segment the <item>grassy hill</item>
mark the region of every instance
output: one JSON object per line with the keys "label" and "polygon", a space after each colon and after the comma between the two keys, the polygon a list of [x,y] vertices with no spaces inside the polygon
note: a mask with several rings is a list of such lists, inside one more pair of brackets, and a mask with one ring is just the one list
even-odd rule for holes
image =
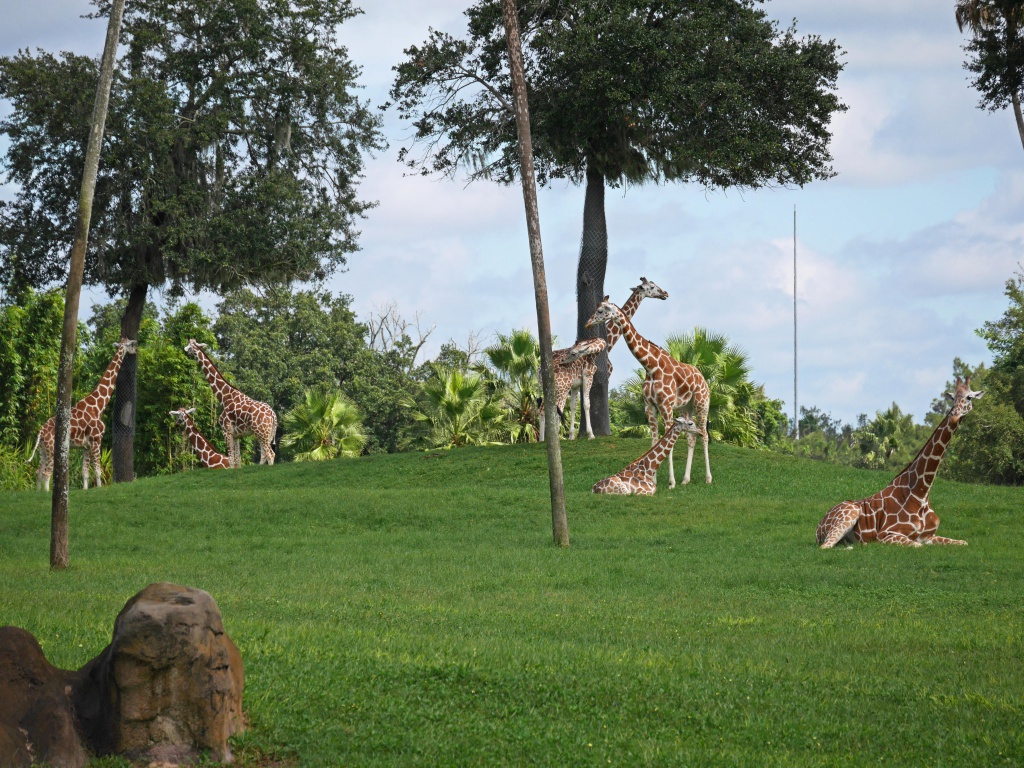
{"label": "grassy hill", "polygon": [[1019,765],[1024,763],[1024,557],[1022,553],[1024,490],[937,483],[932,496],[943,534],[969,540],[970,547],[908,549],[879,545],[822,553],[813,543],[816,524],[833,503],[877,491],[890,476],[716,445],[711,449],[715,484],[683,486],[648,499],[594,496],[589,487],[644,451],[647,441],[602,439],[564,445],[571,549],[552,546],[544,446],[538,445],[409,454],[213,473],[202,471],[71,495],[71,570],[48,572],[49,496],[32,493],[0,495],[0,622],[22,626],[37,635],[52,664],[75,669],[103,650],[124,601],[150,582],[167,580],[204,589],[214,596],[246,663],[245,706],[252,728],[240,741],[241,753],[292,756],[297,765],[598,765]]}

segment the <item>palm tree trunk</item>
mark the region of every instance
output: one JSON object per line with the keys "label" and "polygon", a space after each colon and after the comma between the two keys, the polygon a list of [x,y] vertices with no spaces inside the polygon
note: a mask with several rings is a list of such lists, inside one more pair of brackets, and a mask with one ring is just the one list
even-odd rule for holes
{"label": "palm tree trunk", "polygon": [[[538,332],[541,354],[541,373],[546,421],[551,425],[557,425],[549,308],[548,303],[540,227],[527,97],[515,0],[502,0],[503,17],[511,71],[517,128],[522,187],[526,212],[538,321]],[[562,468],[559,429],[551,428],[546,431],[546,439],[552,512],[553,539],[558,546],[569,547],[569,542]]]}
{"label": "palm tree trunk", "polygon": [[[588,163],[582,235],[577,274],[577,340],[596,337],[607,338],[605,326],[589,329],[584,326],[604,298],[604,284],[608,254],[608,242],[604,203],[604,175],[593,168],[593,163]],[[597,359],[597,370],[590,394],[591,424],[595,435],[610,436],[608,353],[603,351]],[[586,438],[585,432],[581,428],[579,438]]]}
{"label": "palm tree trunk", "polygon": [[[134,464],[134,443],[137,396],[137,367],[138,355],[125,355],[116,382],[111,415],[113,474],[114,482],[130,482],[135,479]],[[134,340],[138,340],[149,285],[144,283],[132,286],[121,323],[122,336]]]}
{"label": "palm tree trunk", "polygon": [[1018,93],[1014,92],[1011,97],[1013,109],[1019,134],[1022,143],[1022,147],[1024,147],[1024,115],[1022,115],[1022,111],[1020,97]]}
{"label": "palm tree trunk", "polygon": [[58,373],[51,525],[50,567],[54,570],[65,570],[69,564],[69,533],[68,528],[69,484],[68,459],[70,443],[70,422],[73,358],[77,340],[77,326],[80,295],[84,271],[84,261],[87,248],[92,206],[98,172],[99,159],[113,77],[114,64],[125,0],[114,0],[111,8],[96,94],[79,200],[76,227],[67,281]]}

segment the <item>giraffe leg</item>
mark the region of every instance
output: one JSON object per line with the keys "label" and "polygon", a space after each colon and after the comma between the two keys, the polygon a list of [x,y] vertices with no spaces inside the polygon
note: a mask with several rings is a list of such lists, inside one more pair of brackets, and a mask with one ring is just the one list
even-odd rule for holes
{"label": "giraffe leg", "polygon": [[538,442],[545,442],[545,423],[546,419],[543,401],[540,399],[539,406],[539,410],[538,423],[539,429]]}
{"label": "giraffe leg", "polygon": [[933,536],[923,541],[925,544],[946,545],[958,545],[967,546],[968,543],[964,540],[960,540],[939,536]]}
{"label": "giraffe leg", "polygon": [[232,468],[239,466],[239,465],[236,461],[235,440],[232,432],[229,428],[221,426],[225,439],[229,463]]}
{"label": "giraffe leg", "polygon": [[574,440],[576,432],[576,415],[578,394],[578,390],[574,389],[569,392],[570,413],[569,428],[569,440]]}
{"label": "giraffe leg", "polygon": [[852,532],[861,514],[861,507],[858,502],[846,501],[832,508],[820,522],[816,532],[816,540],[822,549],[832,548],[841,541],[845,541],[849,545],[852,541]]}
{"label": "giraffe leg", "polygon": [[264,433],[260,436],[261,452],[260,464],[265,463],[269,465],[274,465],[275,454],[272,448],[272,435]]}
{"label": "giraffe leg", "polygon": [[[697,418],[696,420],[702,431],[702,437],[704,453],[706,474],[706,484],[712,484],[712,476],[710,468],[709,451],[709,436],[707,430],[707,423],[709,411],[709,405],[706,405],[698,409]],[[687,475],[690,475],[688,470]]]}
{"label": "giraffe leg", "polygon": [[590,389],[593,381],[588,381],[586,372],[584,372],[582,378],[582,421],[585,422],[585,428],[588,439],[594,439],[594,434],[592,428],[590,416]]}
{"label": "giraffe leg", "polygon": [[82,459],[82,468],[83,490],[87,490],[89,486],[89,468],[90,456],[89,445],[87,444],[83,446]]}
{"label": "giraffe leg", "polygon": [[913,547],[921,547],[922,543],[914,540],[902,533],[890,530],[882,532],[878,535],[878,541],[902,546]]}
{"label": "giraffe leg", "polygon": [[91,455],[91,460],[95,477],[95,487],[102,487],[101,447],[100,441],[96,441],[90,444],[89,451]]}
{"label": "giraffe leg", "polygon": [[687,436],[687,456],[683,480],[682,481],[683,485],[689,484],[691,477],[692,460],[696,443],[696,435],[688,433]]}

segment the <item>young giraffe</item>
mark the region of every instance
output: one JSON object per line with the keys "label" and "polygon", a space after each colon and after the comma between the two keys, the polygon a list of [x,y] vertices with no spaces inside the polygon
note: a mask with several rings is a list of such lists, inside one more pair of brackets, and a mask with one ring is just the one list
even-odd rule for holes
{"label": "young giraffe", "polygon": [[[594,338],[579,341],[572,347],[556,351],[553,356],[555,385],[555,405],[559,415],[563,415],[566,400],[570,398],[569,440],[575,439],[576,409],[577,393],[582,390],[583,405],[582,409],[581,430],[585,427],[588,437],[592,439],[593,435],[589,413],[590,407],[590,388],[596,368],[593,359],[608,346],[603,338]],[[542,397],[539,401],[539,441],[544,442],[546,420]]]}
{"label": "young giraffe", "polygon": [[[91,462],[94,471],[96,488],[102,485],[100,458],[102,437],[106,431],[102,416],[113,392],[117,376],[125,355],[137,353],[137,342],[123,338],[116,346],[117,351],[92,392],[74,405],[70,413],[69,447],[81,447],[83,451],[83,488],[88,490],[89,466]],[[40,430],[29,461],[35,457],[36,449],[40,450],[40,462],[37,472],[37,491],[44,488],[48,493],[53,470],[55,439],[55,416],[49,419]]]}
{"label": "young giraffe", "polygon": [[219,420],[227,445],[229,459],[233,467],[241,467],[240,443],[238,438],[249,435],[255,435],[261,447],[260,463],[274,464],[275,454],[271,446],[277,427],[277,416],[271,407],[265,403],[250,398],[225,380],[204,350],[206,346],[190,338],[183,350],[198,360],[205,376],[223,407]]}
{"label": "young giraffe", "polygon": [[[610,328],[614,326],[625,339],[628,346],[647,373],[643,386],[645,409],[652,434],[652,446],[658,442],[658,419],[659,413],[667,429],[674,417],[674,410],[692,401],[693,415],[703,441],[707,484],[712,482],[708,448],[707,420],[710,406],[710,392],[707,382],[696,367],[676,360],[666,351],[641,336],[618,307],[605,300],[586,324],[588,328],[604,321]],[[687,433],[688,452],[683,484],[689,483],[694,449],[696,442],[696,433]],[[669,450],[670,489],[675,487],[673,449]]]}
{"label": "young giraffe", "polygon": [[841,541],[851,547],[854,540],[863,543],[878,541],[906,546],[918,547],[927,544],[967,545],[965,541],[936,536],[939,519],[930,506],[929,492],[946,449],[963,416],[972,410],[973,400],[983,397],[984,391],[970,390],[970,376],[962,383],[958,376],[952,397],[953,403],[950,411],[912,461],[886,488],[870,497],[856,501],[845,501],[832,508],[821,521],[816,532],[816,539],[822,549],[832,548]]}
{"label": "young giraffe", "polygon": [[[572,347],[553,351],[556,393],[560,393],[564,390],[567,396],[572,396],[571,407],[570,440],[575,438],[575,423],[576,393],[582,391],[583,395],[581,429],[585,422],[588,437],[593,438],[589,412],[590,408],[590,389],[597,371],[596,357],[601,350],[596,353],[586,353],[581,366],[571,366],[578,358],[566,359],[570,352],[578,347],[581,341]],[[627,318],[632,318],[644,298],[667,299],[669,294],[647,278],[641,276],[641,284],[633,288],[630,296],[621,308]],[[608,328],[606,350],[610,351],[621,334]],[[543,442],[545,432],[543,403],[541,399],[539,440]],[[557,409],[561,415],[564,408],[565,400],[559,396]],[[609,376],[612,371],[612,366],[609,361],[608,368]]]}
{"label": "young giraffe", "polygon": [[656,490],[658,468],[671,451],[677,439],[682,432],[695,435],[701,434],[701,430],[696,425],[693,420],[686,416],[681,416],[676,418],[664,436],[649,450],[618,473],[600,481],[593,486],[592,491],[599,494],[654,495]]}
{"label": "young giraffe", "polygon": [[201,466],[212,469],[223,469],[232,468],[228,457],[218,452],[214,448],[198,430],[191,416],[195,409],[187,409],[173,410],[168,412],[184,425],[187,438],[195,451]]}

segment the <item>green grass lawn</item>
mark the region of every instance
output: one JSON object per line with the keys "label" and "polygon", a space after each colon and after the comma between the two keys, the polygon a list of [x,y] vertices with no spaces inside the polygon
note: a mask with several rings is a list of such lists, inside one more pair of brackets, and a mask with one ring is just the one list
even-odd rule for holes
{"label": "green grass lawn", "polygon": [[[813,542],[817,522],[834,503],[878,491],[890,476],[718,445],[711,447],[715,483],[667,489],[667,477],[655,498],[594,496],[589,487],[645,450],[647,441],[603,439],[563,445],[571,548],[560,551],[552,543],[545,449],[539,445],[408,454],[149,479],[71,495],[71,570],[48,572],[49,496],[33,493],[0,496],[0,620],[34,632],[52,663],[68,669],[82,666],[108,644],[115,615],[132,595],[153,581],[173,581],[212,593],[246,664],[245,707],[252,729],[238,741],[242,754],[292,756],[296,765],[836,765],[867,764],[981,766],[1024,764],[1024,617],[1023,490],[938,482],[931,497],[945,535],[968,540],[970,546],[906,549],[878,544],[822,553]],[[676,452],[680,478],[686,449]]]}

